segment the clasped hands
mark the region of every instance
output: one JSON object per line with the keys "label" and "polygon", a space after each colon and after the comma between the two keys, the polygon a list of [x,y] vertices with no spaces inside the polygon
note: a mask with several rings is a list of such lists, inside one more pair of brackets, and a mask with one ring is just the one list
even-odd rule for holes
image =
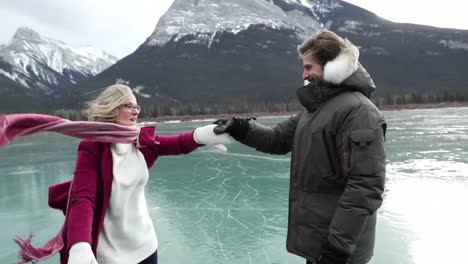
{"label": "clasped hands", "polygon": [[244,139],[249,129],[249,121],[256,118],[252,117],[244,118],[233,117],[228,119],[218,119],[212,124],[197,128],[194,133],[194,139],[197,143],[205,145],[214,147],[224,151],[228,151],[224,144],[228,144],[232,142],[231,137],[239,141]]}

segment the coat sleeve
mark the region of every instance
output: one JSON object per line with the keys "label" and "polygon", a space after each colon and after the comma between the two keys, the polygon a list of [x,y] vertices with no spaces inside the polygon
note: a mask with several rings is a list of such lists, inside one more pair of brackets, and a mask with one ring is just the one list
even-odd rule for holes
{"label": "coat sleeve", "polygon": [[48,203],[50,208],[61,210],[65,216],[66,213],[69,193],[72,181],[68,181],[62,183],[50,186],[49,187]]}
{"label": "coat sleeve", "polygon": [[384,140],[386,127],[386,123],[380,113],[375,107],[367,105],[362,105],[351,112],[346,119],[340,133],[339,142],[341,156],[344,172],[347,178],[344,191],[339,201],[329,228],[329,243],[342,252],[350,255],[354,252],[357,242],[369,216],[373,215],[382,204],[385,179],[385,163]]}
{"label": "coat sleeve", "polygon": [[240,142],[243,144],[254,148],[259,151],[271,154],[285,154],[291,151],[292,147],[295,130],[299,119],[298,114],[296,114],[283,121],[272,127],[265,126],[257,122],[251,120],[249,123],[249,130],[246,136],[247,137]]}
{"label": "coat sleeve", "polygon": [[79,144],[76,164],[73,181],[70,200],[70,207],[67,218],[67,229],[68,245],[71,246],[78,242],[87,242],[92,244],[92,226],[95,206],[98,181],[99,160],[97,148],[95,142],[87,141],[83,141]]}
{"label": "coat sleeve", "polygon": [[155,135],[154,139],[157,156],[187,154],[193,151],[199,147],[204,146],[195,142],[193,135],[195,131],[190,131],[177,135]]}

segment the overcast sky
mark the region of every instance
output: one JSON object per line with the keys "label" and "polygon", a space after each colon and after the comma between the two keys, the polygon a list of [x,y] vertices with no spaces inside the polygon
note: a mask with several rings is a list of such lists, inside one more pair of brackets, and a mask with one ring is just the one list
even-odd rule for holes
{"label": "overcast sky", "polygon": [[12,38],[18,27],[25,26],[33,29],[42,35],[62,41],[74,47],[91,46],[105,50],[120,58],[131,53],[139,47],[154,30],[160,16],[164,14],[172,3],[173,0],[72,0],[0,0],[0,44],[6,43]]}
{"label": "overcast sky", "polygon": [[[74,47],[91,46],[105,50],[120,58],[131,53],[139,47],[153,31],[159,18],[169,7],[174,0],[81,0],[77,1],[57,0],[0,0],[0,44],[7,43],[12,37],[19,26],[26,26],[32,28],[42,35],[62,41]],[[398,22],[405,22],[463,29],[468,29],[468,21],[466,17],[468,1],[461,0],[347,0],[346,1],[363,7],[387,19]]]}

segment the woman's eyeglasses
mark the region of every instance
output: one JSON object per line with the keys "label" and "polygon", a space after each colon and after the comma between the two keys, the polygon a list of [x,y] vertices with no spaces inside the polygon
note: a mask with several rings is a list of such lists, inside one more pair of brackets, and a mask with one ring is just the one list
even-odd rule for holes
{"label": "woman's eyeglasses", "polygon": [[132,103],[128,103],[126,104],[120,105],[120,107],[122,107],[127,110],[129,111],[136,110],[139,112],[141,111],[141,107],[138,105],[133,105]]}

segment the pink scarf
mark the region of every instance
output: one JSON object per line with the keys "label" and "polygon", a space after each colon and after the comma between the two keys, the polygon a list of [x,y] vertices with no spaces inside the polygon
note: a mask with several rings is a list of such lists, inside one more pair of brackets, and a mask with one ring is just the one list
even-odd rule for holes
{"label": "pink scarf", "polygon": [[[49,115],[33,114],[12,114],[0,116],[0,147],[7,145],[14,139],[40,132],[50,131],[78,138],[111,143],[130,143],[136,140],[139,132],[138,128],[119,125],[112,123],[81,121],[72,121]],[[17,236],[14,240],[20,247],[19,255],[20,259],[18,263],[22,263],[40,261],[47,259],[54,255],[63,248],[62,231],[41,247],[34,247],[31,243],[32,237],[31,235],[24,240]]]}
{"label": "pink scarf", "polygon": [[7,145],[16,138],[40,132],[51,131],[78,138],[111,143],[130,143],[136,140],[139,131],[136,127],[124,126],[113,123],[82,121],[72,121],[53,116],[40,114],[12,114],[0,116],[0,147]]}

